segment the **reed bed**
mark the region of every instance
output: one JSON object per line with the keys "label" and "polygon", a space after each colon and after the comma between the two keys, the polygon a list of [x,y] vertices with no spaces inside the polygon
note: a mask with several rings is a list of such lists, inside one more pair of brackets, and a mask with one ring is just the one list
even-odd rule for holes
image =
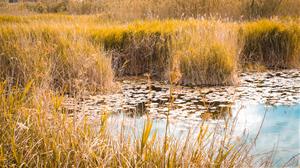
{"label": "reed bed", "polygon": [[[179,29],[178,34],[175,36],[173,46],[173,52],[174,64],[172,65],[173,71],[179,71],[181,78],[179,79],[179,83],[185,85],[196,85],[200,86],[221,85],[233,85],[236,81],[238,57],[237,58],[238,49],[236,32],[238,25],[234,23],[229,23],[212,20],[209,21],[205,20],[200,21],[190,20],[187,25]],[[173,70],[177,68],[178,70]]]}
{"label": "reed bed", "polygon": [[199,19],[138,21],[127,23],[114,22],[103,20],[101,16],[85,16],[53,15],[41,15],[15,16],[4,15],[0,17],[0,167],[185,167],[252,167],[257,165],[268,168],[272,163],[271,159],[258,160],[250,152],[254,144],[247,141],[235,139],[232,135],[234,128],[234,121],[226,120],[223,126],[213,129],[207,127],[205,123],[199,126],[199,131],[196,138],[189,135],[182,140],[178,139],[167,134],[168,126],[167,123],[165,137],[159,137],[152,128],[152,123],[150,119],[145,122],[142,134],[131,137],[126,135],[122,123],[117,123],[122,129],[116,136],[108,126],[108,119],[109,115],[105,113],[94,118],[85,115],[72,117],[63,106],[63,94],[77,92],[79,96],[84,89],[97,91],[111,88],[114,78],[119,76],[151,74],[169,82],[187,85],[231,85],[235,83],[238,69],[246,63],[253,63],[252,52],[258,57],[255,59],[269,68],[286,67],[300,67],[296,62],[299,58],[299,39],[297,22],[292,24],[275,21],[260,21],[248,23],[239,23],[216,20]]}
{"label": "reed bed", "polygon": [[[176,73],[178,84],[189,85],[231,85],[236,83],[238,68],[251,66],[243,66],[255,64],[271,69],[282,68],[299,68],[299,22],[291,20],[284,22],[279,20],[247,22],[240,23],[217,20],[196,19],[182,20],[165,20],[137,21],[128,23],[108,22],[97,16],[75,16],[47,14],[43,15],[15,16],[4,15],[0,17],[1,27],[1,52],[2,66],[1,80],[11,78],[15,82],[26,83],[30,79],[37,79],[38,83],[48,83],[51,88],[69,88],[76,83],[86,84],[86,86],[101,86],[98,88],[104,88],[110,85],[114,77],[150,75],[155,78],[162,80],[170,80],[170,73]],[[98,68],[93,68],[96,64]]]}
{"label": "reed bed", "polygon": [[300,27],[298,23],[292,22],[286,22],[271,20],[263,20],[255,22],[247,23],[243,26],[240,36],[244,44],[241,55],[241,60],[242,64],[256,64],[264,66],[268,68],[274,69],[283,68],[298,68],[300,64],[300,39]]}
{"label": "reed bed", "polygon": [[[177,72],[178,82],[187,85],[220,85],[233,84],[237,60],[235,56],[237,51],[235,29],[236,25],[224,23],[213,20],[209,21],[203,20],[196,20],[192,19],[185,21],[176,20],[158,21],[136,22],[116,27],[115,26],[96,30],[92,35],[92,39],[97,43],[104,46],[105,50],[113,53],[113,62],[114,68],[119,76],[126,75],[141,75],[146,73],[150,73],[154,77],[161,79],[169,80],[170,73]],[[192,62],[194,66],[190,64]]]}
{"label": "reed bed", "polygon": [[298,0],[286,0],[282,1],[276,0],[212,0],[175,0],[177,1],[169,0],[113,0],[115,1],[107,0],[84,0],[80,1],[74,0],[58,0],[54,1],[50,0],[40,0],[38,3],[34,2],[26,2],[26,0],[22,3],[7,4],[7,0],[2,0],[3,2],[0,1],[0,12],[14,14],[47,13],[57,13],[80,14],[101,14],[108,18],[115,20],[151,19],[156,18],[164,19],[169,18],[190,18],[207,17],[228,18],[238,20],[263,18],[267,18],[275,16],[283,17],[287,16],[300,17],[299,8],[300,3]]}
{"label": "reed bed", "polygon": [[96,43],[103,46],[105,50],[112,53],[112,59],[114,68],[117,76],[132,75],[141,75],[145,73],[149,73],[161,79],[168,68],[168,63],[170,59],[170,55],[171,35],[173,31],[175,24],[174,22],[170,21],[163,22],[159,21],[153,21],[151,22],[136,22],[131,24],[113,27],[110,26],[106,28],[101,29],[95,29],[92,35],[92,40]]}
{"label": "reed bed", "polygon": [[116,136],[108,125],[108,115],[104,114],[94,118],[88,116],[78,117],[70,117],[66,111],[62,107],[63,97],[56,95],[49,91],[41,92],[38,88],[34,88],[31,82],[22,89],[1,82],[0,89],[0,156],[0,167],[7,167],[87,167],[250,167],[258,163],[262,166],[269,166],[269,160],[260,160],[250,155],[250,150],[254,144],[241,140],[234,139],[231,135],[234,129],[234,122],[227,120],[223,126],[210,128],[205,124],[200,125],[198,134],[194,139],[191,133],[182,139],[178,139],[168,134],[164,142],[161,141],[162,137],[157,136],[156,131],[152,129],[152,120],[146,120],[142,133],[136,136],[136,138],[127,135],[122,123],[117,123],[121,130]]}
{"label": "reed bed", "polygon": [[57,26],[51,26],[44,24],[9,24],[0,26],[0,50],[1,54],[0,56],[1,72],[0,77],[2,81],[7,80],[12,83],[17,83],[23,85],[34,79],[36,85],[46,88],[69,92],[83,87],[92,88],[99,90],[103,89],[112,84],[113,74],[111,67],[110,57],[108,56],[98,48],[92,45],[90,41],[79,33],[67,27]]}

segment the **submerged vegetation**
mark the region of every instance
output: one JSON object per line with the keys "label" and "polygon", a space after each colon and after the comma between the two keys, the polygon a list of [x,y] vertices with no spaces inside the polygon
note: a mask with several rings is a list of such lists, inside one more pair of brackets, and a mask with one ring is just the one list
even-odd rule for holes
{"label": "submerged vegetation", "polygon": [[[54,2],[43,0],[37,3],[29,2],[10,4],[0,1],[0,64],[0,167],[170,167],[252,167],[257,165],[268,168],[272,163],[271,159],[259,159],[249,153],[255,144],[232,136],[235,124],[233,120],[225,120],[221,127],[208,128],[204,121],[199,127],[196,138],[190,134],[180,140],[167,134],[161,138],[152,128],[152,121],[147,117],[142,134],[132,137],[126,134],[125,126],[117,122],[119,130],[117,135],[110,129],[109,114],[104,112],[92,120],[87,116],[70,115],[63,105],[64,96],[73,96],[80,101],[88,94],[110,90],[119,78],[130,76],[147,76],[151,79],[166,81],[171,85],[206,86],[235,85],[238,80],[238,73],[254,66],[259,66],[267,69],[300,68],[300,25],[298,5],[300,1],[296,0],[283,1],[267,0],[231,0],[227,1],[215,0],[169,0],[165,1],[141,0],[90,1],[60,0]],[[168,110],[172,109],[172,88],[169,101]],[[275,15],[280,17],[260,20]],[[69,14],[96,14],[94,15],[67,15]],[[10,15],[17,11],[17,15]],[[169,128],[167,123],[166,133]]]}

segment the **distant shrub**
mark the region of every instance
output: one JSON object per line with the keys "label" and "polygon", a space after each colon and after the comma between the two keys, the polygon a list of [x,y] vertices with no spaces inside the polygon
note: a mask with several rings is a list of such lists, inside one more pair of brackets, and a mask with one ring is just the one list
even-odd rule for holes
{"label": "distant shrub", "polygon": [[4,7],[8,6],[7,5],[6,1],[2,0],[0,0],[0,8]]}
{"label": "distant shrub", "polygon": [[68,7],[68,12],[72,14],[91,14],[100,13],[104,11],[105,6],[103,1],[71,1],[73,0],[69,1],[68,2],[67,9]]}
{"label": "distant shrub", "polygon": [[30,3],[26,3],[25,6],[31,11],[39,13],[58,13],[65,12],[67,11],[67,7],[68,3],[65,1],[52,2],[50,1],[51,2],[46,2]]}
{"label": "distant shrub", "polygon": [[243,4],[243,9],[242,14],[248,19],[263,18],[272,16],[276,15],[277,11],[281,5],[282,1],[274,0],[245,0]]}
{"label": "distant shrub", "polygon": [[263,20],[250,23],[246,23],[241,32],[241,37],[243,44],[242,51],[240,56],[242,64],[261,64],[269,68],[285,68],[294,67],[299,65],[300,59],[299,49],[300,41],[300,30],[299,25],[288,23],[284,23],[277,21],[273,21]]}

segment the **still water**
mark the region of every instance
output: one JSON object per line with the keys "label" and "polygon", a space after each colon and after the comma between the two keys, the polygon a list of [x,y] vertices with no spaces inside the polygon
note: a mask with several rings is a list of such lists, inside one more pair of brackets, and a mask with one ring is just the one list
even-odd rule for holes
{"label": "still water", "polygon": [[238,117],[238,129],[242,130],[244,127],[248,131],[251,137],[255,137],[262,123],[262,127],[258,137],[256,145],[253,152],[256,153],[262,153],[269,152],[273,149],[277,150],[274,160],[276,165],[281,165],[292,157],[300,153],[300,105],[288,106],[278,106],[268,107],[259,103],[258,105],[247,105],[239,112]]}
{"label": "still water", "polygon": [[[242,137],[246,131],[249,141],[253,140],[256,136],[259,130],[260,130],[259,134],[252,152],[253,155],[256,155],[270,153],[275,150],[277,150],[273,157],[275,167],[281,166],[294,156],[300,153],[300,105],[284,106],[286,105],[278,106],[267,106],[262,104],[253,103],[249,102],[237,103],[233,106],[231,118],[237,117],[236,120],[236,124],[234,136]],[[171,135],[180,138],[184,137],[189,131],[196,133],[201,122],[188,123],[188,120],[182,121],[176,120],[178,121],[170,121],[169,131]],[[139,135],[142,131],[144,123],[146,120],[145,116],[131,118],[121,113],[120,115],[114,116],[112,120],[116,121],[121,119],[125,125],[134,129],[129,129],[131,134]],[[154,119],[153,124],[153,131],[157,131],[159,136],[163,136],[166,124],[166,120],[160,119]],[[222,120],[210,120],[206,122],[213,125],[222,123]]]}
{"label": "still water", "polygon": [[[273,158],[275,167],[282,165],[292,157],[300,153],[300,70],[294,69],[295,70],[274,71],[247,73],[240,74],[240,83],[236,86],[202,87],[197,87],[173,86],[172,93],[173,101],[170,100],[171,87],[166,83],[159,81],[149,81],[146,79],[127,79],[119,81],[120,90],[112,94],[91,95],[78,100],[71,98],[66,99],[65,104],[65,108],[73,115],[77,111],[76,115],[86,115],[91,116],[91,120],[98,117],[104,112],[108,111],[114,114],[110,117],[110,121],[116,124],[108,124],[115,130],[120,130],[120,120],[127,129],[128,136],[140,136],[146,119],[146,113],[153,121],[153,132],[157,130],[158,136],[164,136],[167,115],[170,122],[168,133],[177,138],[184,138],[190,130],[195,137],[199,130],[199,126],[203,121],[210,126],[220,126],[224,125],[224,117],[236,121],[235,131],[232,137],[248,137],[249,142],[259,134],[255,147],[252,152],[254,155],[267,153],[276,150],[276,154]],[[173,107],[169,110],[170,105]]]}

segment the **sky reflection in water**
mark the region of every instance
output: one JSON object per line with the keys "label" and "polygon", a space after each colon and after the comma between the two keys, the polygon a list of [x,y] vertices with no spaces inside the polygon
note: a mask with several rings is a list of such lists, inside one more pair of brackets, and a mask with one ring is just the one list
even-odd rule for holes
{"label": "sky reflection in water", "polygon": [[[278,152],[276,154],[274,159],[277,165],[281,165],[292,157],[300,152],[300,105],[268,107],[262,104],[254,104],[243,102],[245,103],[239,103],[234,106],[232,110],[232,115],[235,116],[238,114],[237,124],[235,128],[235,136],[241,136],[245,130],[249,135],[249,140],[253,139],[256,136],[261,124],[263,124],[254,149],[252,154],[259,154],[269,152],[276,148]],[[189,125],[188,120],[184,121],[176,121],[170,123],[169,130],[172,135],[179,138],[184,138],[190,128],[193,132],[197,133],[200,124],[194,123]],[[141,135],[145,119],[145,117],[140,117],[132,118],[122,114],[113,117],[113,121],[122,120],[125,125],[131,128],[128,133],[134,135]],[[164,136],[165,124],[166,124],[165,120],[153,120],[153,130],[157,130],[158,136]],[[223,121],[212,121],[211,123],[215,124]],[[266,111],[266,116],[264,122],[262,123],[265,114]]]}
{"label": "sky reflection in water", "polygon": [[285,106],[267,107],[264,105],[252,105],[248,104],[239,112],[237,128],[240,132],[245,128],[253,139],[257,133],[266,111],[266,116],[253,153],[262,153],[271,151],[275,147],[278,152],[277,152],[274,160],[280,164],[286,161],[293,156],[300,153],[300,105],[290,106]]}

